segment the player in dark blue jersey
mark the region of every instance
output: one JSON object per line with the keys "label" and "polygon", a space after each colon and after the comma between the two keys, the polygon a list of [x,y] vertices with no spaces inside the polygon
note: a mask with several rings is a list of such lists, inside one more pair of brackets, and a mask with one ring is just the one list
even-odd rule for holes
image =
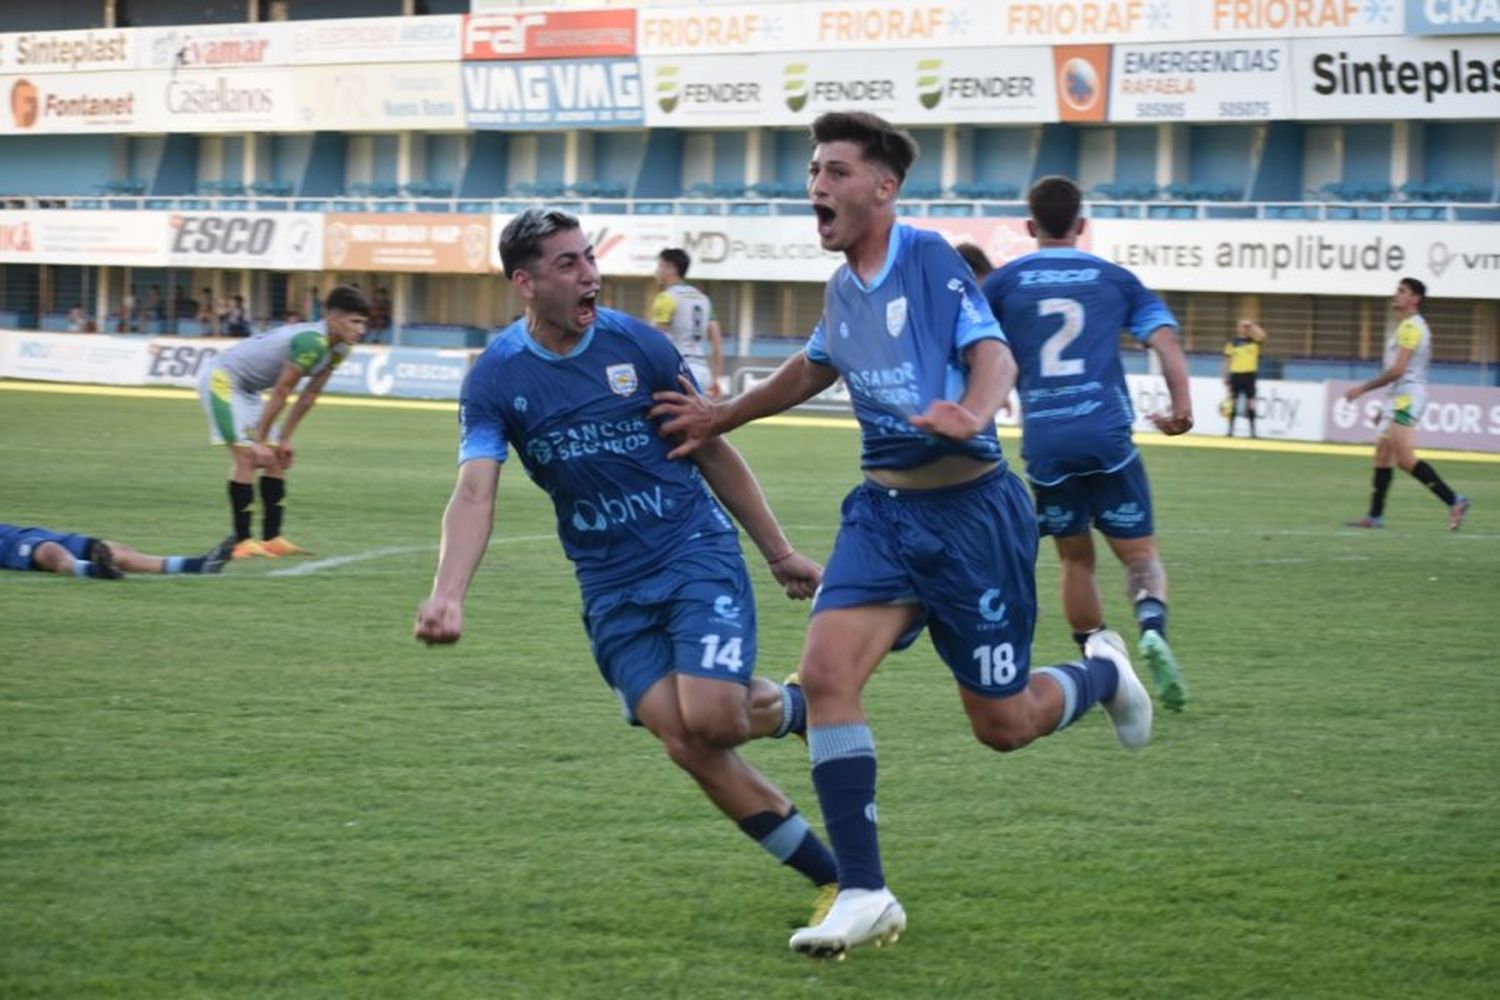
{"label": "player in dark blue jersey", "polygon": [[1180,668],[1166,640],[1167,577],[1158,556],[1148,480],[1130,431],[1134,418],[1119,353],[1119,332],[1124,329],[1157,352],[1171,401],[1171,412],[1150,417],[1165,435],[1185,434],[1193,424],[1187,363],[1174,333],[1178,325],[1170,310],[1127,269],[1075,248],[1084,226],[1079,188],[1065,176],[1040,179],[1029,192],[1030,230],[1040,249],[1002,266],[983,281],[984,294],[1009,338],[1019,369],[1017,387],[1022,409],[1023,453],[1043,535],[1053,535],[1061,565],[1062,605],[1077,642],[1083,647],[1091,633],[1105,628],[1097,584],[1091,526],[1096,527],[1125,568],[1127,592],[1134,604],[1141,635],[1139,649],[1150,667],[1164,705],[1179,711],[1187,698]]}
{"label": "player in dark blue jersey", "polygon": [[83,578],[122,579],[129,573],[168,574],[219,574],[229,560],[237,538],[231,535],[202,556],[160,556],[145,554],[124,543],[77,533],[59,532],[44,528],[0,523],[0,569],[49,572]]}
{"label": "player in dark blue jersey", "polygon": [[1083,661],[1030,671],[1030,649],[1035,620],[1036,521],[1030,498],[1003,461],[993,418],[1014,380],[1015,362],[963,259],[936,234],[896,224],[895,201],[917,148],[909,136],[871,114],[835,112],[814,122],[809,188],[822,246],[847,258],[827,285],[823,317],[805,348],[765,381],[736,399],[713,405],[694,391],[659,393],[653,414],[671,416],[662,432],[683,435],[680,455],[741,424],[798,405],[844,377],[861,425],[865,479],[844,501],[840,529],[814,607],[799,672],[807,697],[813,778],[839,867],[840,892],[826,918],[793,934],[791,948],[813,956],[840,955],[850,947],[893,939],[905,928],[905,911],[884,882],[876,830],[874,741],[859,696],[883,656],[912,643],[925,625],[954,677],[976,738],[999,751],[1014,750],[1067,725],[1100,701],[1126,747],[1144,746],[1151,731],[1151,699],[1133,673],[1121,639],[1109,632],[1093,638]]}
{"label": "player in dark blue jersey", "polygon": [[522,212],[505,227],[500,245],[505,274],[529,307],[480,357],[465,380],[460,399],[461,436],[458,481],[443,518],[441,552],[431,595],[418,612],[414,635],[429,644],[457,642],[463,631],[463,600],[488,544],[501,465],[513,449],[527,473],[554,501],[558,533],[582,589],[585,624],[600,672],[619,697],[630,722],[644,726],[662,741],[671,759],[694,778],[713,803],[772,854],[823,889],[836,881],[835,860],[786,797],[732,749],[750,739],[805,731],[805,705],[800,690],[752,676],[756,655],[755,602],[735,528],[709,487],[746,529],[789,597],[810,598],[820,578],[820,567],[793,549],[771,512],[748,465],[728,442],[688,462],[672,461],[647,416],[653,390],[669,386],[688,369],[670,340],[635,318],[596,307],[600,280],[592,249],[574,216],[538,208]]}

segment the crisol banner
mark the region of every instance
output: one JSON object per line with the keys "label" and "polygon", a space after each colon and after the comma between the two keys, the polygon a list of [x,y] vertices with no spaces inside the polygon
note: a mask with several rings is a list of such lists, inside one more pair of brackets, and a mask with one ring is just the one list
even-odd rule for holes
{"label": "crisol banner", "polygon": [[281,212],[177,212],[159,214],[166,217],[166,248],[168,261],[171,265],[210,268],[233,266],[283,270],[321,270],[323,262],[323,216],[313,213]]}
{"label": "crisol banner", "polygon": [[532,62],[465,63],[461,70],[468,127],[480,129],[569,128],[605,126],[638,126],[645,122],[639,64],[634,58]]}
{"label": "crisol banner", "polygon": [[448,273],[486,273],[490,268],[490,217],[470,214],[438,214],[432,213],[390,214],[370,213],[366,214],[333,214],[326,216],[325,263],[328,270]]}
{"label": "crisol banner", "polygon": [[1233,121],[1287,119],[1292,117],[1291,50],[1286,41],[1257,41],[1176,43],[1161,45],[1120,45],[1113,48],[1109,119],[1122,122],[1165,121]]}
{"label": "crisol banner", "polygon": [[[1493,452],[1500,452],[1500,388],[1428,384],[1426,403],[1418,422],[1417,446]],[[1356,443],[1374,443],[1377,433],[1376,422],[1381,412],[1384,396],[1381,390],[1366,394],[1352,403],[1343,399],[1343,393],[1356,383],[1333,380],[1327,384],[1327,440]]]}
{"label": "crisol banner", "polygon": [[1297,119],[1494,119],[1500,109],[1500,37],[1425,38],[1395,37],[1339,40],[1300,40],[1292,42]]}
{"label": "crisol banner", "polygon": [[1405,0],[1406,21],[1405,31],[1412,35],[1449,34],[1468,34],[1491,35],[1500,34],[1500,3],[1495,0]]}
{"label": "crisol banner", "polygon": [[334,370],[327,387],[330,392],[357,395],[456,400],[470,364],[470,352],[462,350],[441,350],[357,345],[343,364]]}
{"label": "crisol banner", "polygon": [[1401,277],[1411,275],[1423,279],[1434,296],[1500,299],[1500,249],[1493,226],[1481,223],[1446,224],[1297,221],[1192,221],[1096,219],[1089,222],[1094,234],[1093,252],[1135,271],[1147,286],[1159,289],[1324,294],[1335,288],[1343,295],[1390,295]]}

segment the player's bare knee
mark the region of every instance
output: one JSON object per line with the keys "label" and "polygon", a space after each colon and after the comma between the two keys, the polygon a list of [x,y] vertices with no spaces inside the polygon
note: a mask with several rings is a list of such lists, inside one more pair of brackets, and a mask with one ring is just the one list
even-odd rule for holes
{"label": "player's bare knee", "polygon": [[998,752],[1004,753],[1021,749],[1033,741],[1034,736],[1027,727],[1010,722],[999,722],[992,720],[974,720],[972,726],[974,734],[980,743]]}
{"label": "player's bare knee", "polygon": [[725,749],[740,746],[749,740],[751,729],[748,713],[742,710],[733,710],[721,706],[718,710],[683,715],[686,733],[692,741],[706,746]]}
{"label": "player's bare knee", "polygon": [[32,557],[33,563],[38,567],[49,572],[64,573],[71,571],[74,559],[64,546],[52,541],[43,541],[33,550]]}

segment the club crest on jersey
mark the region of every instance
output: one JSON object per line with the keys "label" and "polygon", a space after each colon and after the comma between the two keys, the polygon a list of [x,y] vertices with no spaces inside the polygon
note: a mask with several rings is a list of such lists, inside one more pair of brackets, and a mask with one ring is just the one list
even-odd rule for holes
{"label": "club crest on jersey", "polygon": [[887,330],[891,337],[898,337],[905,325],[907,314],[907,298],[903,296],[886,303],[886,320]]}
{"label": "club crest on jersey", "polygon": [[629,363],[606,366],[606,376],[611,391],[620,396],[628,396],[635,392],[638,386],[638,377],[634,365]]}

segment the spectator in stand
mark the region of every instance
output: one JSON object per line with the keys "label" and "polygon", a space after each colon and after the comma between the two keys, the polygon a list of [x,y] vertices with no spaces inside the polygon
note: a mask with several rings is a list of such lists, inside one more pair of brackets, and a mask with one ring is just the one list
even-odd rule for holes
{"label": "spectator in stand", "polygon": [[211,288],[203,288],[197,309],[196,320],[200,328],[199,333],[204,336],[215,336],[219,334],[218,321],[218,314],[215,308],[213,295]]}
{"label": "spectator in stand", "polygon": [[246,314],[244,299],[242,295],[234,295],[230,299],[225,309],[220,316],[225,335],[232,337],[249,337],[250,329]]}
{"label": "spectator in stand", "polygon": [[312,286],[307,305],[308,305],[307,314],[313,323],[323,320],[323,309],[322,298],[318,286]]}
{"label": "spectator in stand", "polygon": [[392,304],[388,291],[383,287],[377,287],[374,291],[371,302],[372,308],[370,320],[371,320],[372,340],[378,343],[386,343],[386,332],[390,329]]}
{"label": "spectator in stand", "polygon": [[138,299],[133,285],[122,298],[117,328],[119,333],[130,333],[136,329],[136,307]]}
{"label": "spectator in stand", "polygon": [[81,304],[75,304],[69,310],[67,314],[68,331],[76,333],[81,332],[86,332],[88,324],[88,319]]}
{"label": "spectator in stand", "polygon": [[152,285],[149,289],[141,310],[139,326],[142,331],[150,333],[158,333],[162,331],[155,325],[165,318],[165,305],[160,285]]}
{"label": "spectator in stand", "polygon": [[198,308],[198,303],[190,297],[183,285],[179,284],[174,289],[171,318],[174,323],[192,318],[196,315]]}

